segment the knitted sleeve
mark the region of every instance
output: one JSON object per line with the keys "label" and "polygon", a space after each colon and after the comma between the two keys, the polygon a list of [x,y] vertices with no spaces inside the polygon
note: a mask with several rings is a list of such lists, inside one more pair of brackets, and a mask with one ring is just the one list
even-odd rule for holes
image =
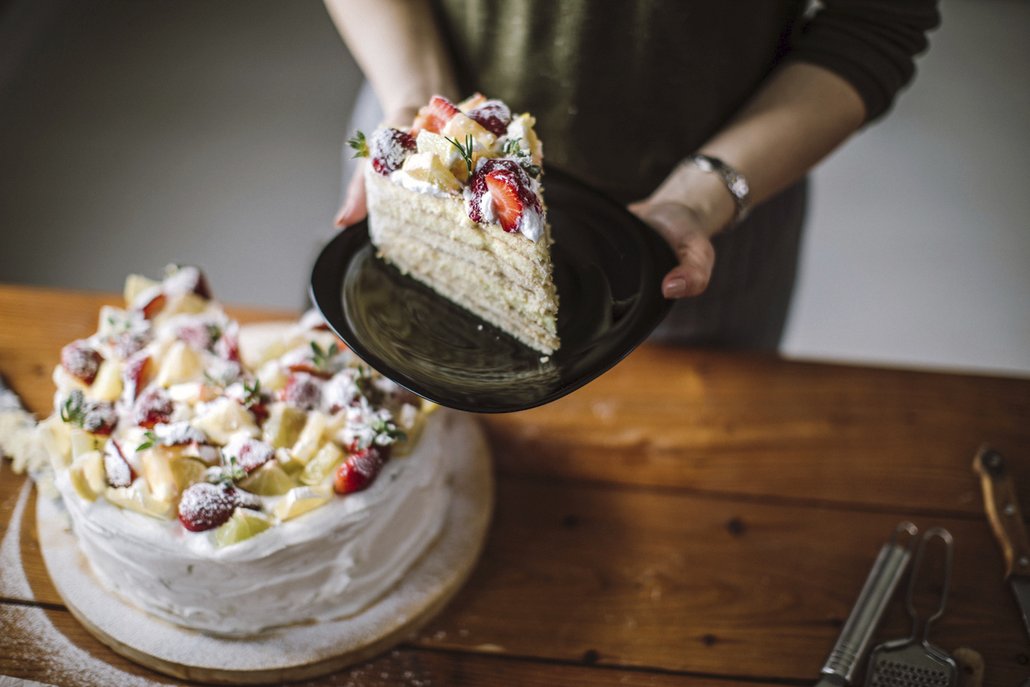
{"label": "knitted sleeve", "polygon": [[890,108],[898,92],[913,79],[915,71],[914,58],[928,47],[927,33],[941,23],[936,0],[823,0],[820,6],[803,26],[793,42],[786,58],[817,64],[835,72],[855,87],[865,104],[867,122],[878,118]]}

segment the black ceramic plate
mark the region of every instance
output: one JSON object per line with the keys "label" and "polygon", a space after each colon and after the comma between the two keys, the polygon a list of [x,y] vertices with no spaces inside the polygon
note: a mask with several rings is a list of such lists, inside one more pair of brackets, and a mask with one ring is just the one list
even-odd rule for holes
{"label": "black ceramic plate", "polygon": [[545,180],[548,218],[552,227],[554,275],[559,296],[558,331],[562,347],[548,359],[461,308],[376,257],[364,222],[342,231],[320,252],[311,277],[311,296],[327,322],[346,344],[374,369],[412,391],[441,405],[473,412],[508,412],[526,409],[558,399],[607,371],[643,341],[664,317],[670,305],[660,293],[661,278],[674,264],[674,255],[658,235],[620,205],[563,174],[550,169]]}

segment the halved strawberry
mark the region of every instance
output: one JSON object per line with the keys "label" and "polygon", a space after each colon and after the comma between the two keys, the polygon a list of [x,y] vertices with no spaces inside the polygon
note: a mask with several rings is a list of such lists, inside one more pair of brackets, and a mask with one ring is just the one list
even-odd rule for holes
{"label": "halved strawberry", "polygon": [[123,393],[131,400],[135,400],[141,391],[148,383],[153,370],[153,366],[149,354],[141,352],[134,355],[126,361],[122,371],[123,387]]}
{"label": "halved strawberry", "polygon": [[165,306],[167,302],[167,297],[159,285],[140,293],[134,305],[134,309],[140,311],[145,319],[150,320],[154,318]]}
{"label": "halved strawberry", "polygon": [[374,481],[389,456],[389,447],[372,446],[351,454],[337,470],[334,476],[334,491],[338,494],[343,495],[363,490],[369,487]]}
{"label": "halved strawberry", "polygon": [[446,98],[435,94],[428,104],[420,109],[413,126],[413,133],[423,129],[435,133],[439,133],[451,118],[460,111],[457,107]]}
{"label": "halved strawberry", "polygon": [[63,347],[60,356],[61,365],[68,373],[77,378],[87,385],[92,384],[96,376],[103,357],[84,340],[77,340]]}
{"label": "halved strawberry", "polygon": [[136,478],[136,474],[126,458],[121,446],[115,439],[111,438],[105,443],[103,458],[107,483],[113,487],[129,487]]}

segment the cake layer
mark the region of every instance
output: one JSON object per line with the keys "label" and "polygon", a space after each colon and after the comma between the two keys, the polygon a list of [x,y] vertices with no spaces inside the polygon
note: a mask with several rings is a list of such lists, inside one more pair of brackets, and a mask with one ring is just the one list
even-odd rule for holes
{"label": "cake layer", "polygon": [[172,623],[217,635],[246,636],[289,624],[355,615],[387,592],[434,541],[445,518],[448,501],[448,428],[454,417],[448,410],[429,414],[422,436],[409,456],[390,460],[370,489],[334,501],[300,517],[281,523],[271,531],[220,549],[207,534],[185,533],[177,522],[160,520],[118,507],[102,499],[87,502],[71,487],[66,470],[56,480],[78,540],[97,577],[107,586],[141,608]]}
{"label": "cake layer", "polygon": [[550,241],[549,226],[540,241],[534,242],[519,234],[506,232],[496,223],[479,224],[469,219],[462,198],[456,195],[435,195],[413,192],[368,169],[365,174],[370,238],[383,257],[449,299],[505,331],[532,348],[550,355],[559,345],[556,329],[557,298],[551,274],[549,251]]}

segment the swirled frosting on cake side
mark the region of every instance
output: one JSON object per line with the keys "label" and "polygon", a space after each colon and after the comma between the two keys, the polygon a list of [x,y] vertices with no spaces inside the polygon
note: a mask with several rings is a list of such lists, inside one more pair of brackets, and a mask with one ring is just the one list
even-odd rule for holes
{"label": "swirled frosting on cake side", "polygon": [[356,614],[387,592],[434,541],[444,521],[448,501],[447,434],[451,413],[443,411],[430,415],[415,450],[407,457],[391,459],[369,489],[334,501],[300,517],[277,525],[274,529],[228,547],[217,547],[209,532],[186,532],[176,522],[156,519],[114,505],[105,500],[85,501],[71,486],[66,472],[56,480],[80,545],[100,581],[147,612],[174,623],[211,634],[234,636],[253,635],[274,627],[313,620],[328,620]]}
{"label": "swirled frosting on cake side", "polygon": [[343,617],[360,611],[390,588],[438,534],[448,503],[446,436],[449,416],[363,364],[326,328],[318,313],[308,313],[298,322],[239,327],[211,297],[206,278],[195,268],[172,267],[161,282],[131,275],[127,281],[124,308],[102,307],[97,333],[64,346],[55,374],[54,414],[40,425],[61,494],[84,553],[102,583],[150,613],[183,626],[213,634],[243,636],[298,622]]}

